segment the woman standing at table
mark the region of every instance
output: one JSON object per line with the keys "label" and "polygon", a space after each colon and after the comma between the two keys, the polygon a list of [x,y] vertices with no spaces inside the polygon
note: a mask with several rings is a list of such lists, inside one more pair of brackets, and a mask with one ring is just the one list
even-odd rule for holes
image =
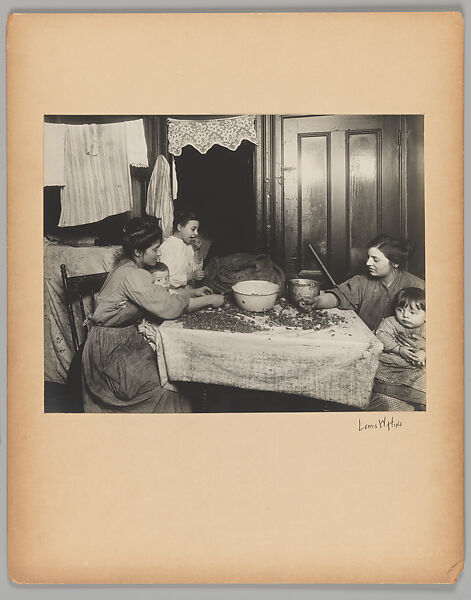
{"label": "woman standing at table", "polygon": [[189,286],[193,286],[195,281],[200,281],[204,278],[203,265],[203,260],[200,249],[201,243],[198,237],[199,217],[192,211],[187,210],[176,213],[174,221],[174,233],[162,243],[160,250],[161,260],[169,268],[170,284],[172,289],[181,289]]}
{"label": "woman standing at table", "polygon": [[393,305],[396,294],[403,289],[410,287],[425,289],[425,281],[405,271],[404,266],[416,246],[412,241],[396,239],[382,234],[372,240],[368,245],[368,257],[366,264],[368,274],[359,274],[342,283],[336,288],[327,291],[313,300],[312,307],[316,309],[332,308],[349,309],[355,308],[358,314],[370,329],[375,330],[383,318],[393,315]]}
{"label": "woman standing at table", "polygon": [[155,354],[143,336],[138,332],[137,327],[144,315],[150,315],[165,319],[174,319],[186,310],[194,310],[207,306],[219,307],[223,301],[223,296],[212,294],[209,288],[183,291],[172,295],[164,288],[154,284],[150,269],[160,260],[161,230],[155,217],[133,218],[124,228],[123,247],[126,258],[111,271],[97,297],[96,310],[89,320],[90,330],[83,350],[82,369],[84,412],[136,412],[140,413],[157,412],[189,412],[189,407],[179,393],[162,388]]}

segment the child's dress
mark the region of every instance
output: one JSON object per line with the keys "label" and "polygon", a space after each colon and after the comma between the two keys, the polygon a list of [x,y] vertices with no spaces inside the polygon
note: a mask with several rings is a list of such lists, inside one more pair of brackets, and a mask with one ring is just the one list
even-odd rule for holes
{"label": "child's dress", "polygon": [[381,322],[376,331],[376,335],[383,344],[384,350],[380,357],[373,387],[373,398],[367,410],[425,410],[425,388],[426,380],[424,366],[414,366],[401,356],[391,351],[400,345],[397,339],[398,334],[402,333],[408,336],[413,333],[425,338],[426,334],[425,322],[421,327],[412,330],[404,327],[393,317],[388,317]]}

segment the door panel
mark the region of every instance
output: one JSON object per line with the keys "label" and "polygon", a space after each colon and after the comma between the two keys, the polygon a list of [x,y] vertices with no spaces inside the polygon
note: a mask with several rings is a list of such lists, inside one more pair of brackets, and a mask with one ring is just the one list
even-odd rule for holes
{"label": "door panel", "polygon": [[283,117],[282,122],[282,175],[283,201],[281,205],[284,238],[283,251],[285,269],[291,273],[307,270],[319,270],[307,247],[308,241],[321,252],[334,275],[340,280],[352,272],[358,271],[364,259],[365,244],[379,232],[399,235],[401,228],[400,217],[399,144],[400,118],[393,116],[320,116],[316,117]]}
{"label": "door panel", "polygon": [[312,239],[320,240],[319,248],[322,253],[327,254],[328,220],[328,209],[327,200],[329,195],[328,190],[330,179],[330,174],[328,170],[329,136],[324,134],[308,135],[302,134],[299,138],[300,171],[299,178],[300,189],[298,193],[300,199],[299,214],[300,242],[298,255],[303,256],[302,263],[309,262],[309,250],[306,244]]}
{"label": "door panel", "polygon": [[362,260],[365,246],[376,234],[380,228],[381,220],[381,143],[380,132],[377,130],[373,132],[347,132],[346,143],[347,161],[346,192],[348,235],[349,260],[351,269],[355,269],[360,266],[358,262]]}

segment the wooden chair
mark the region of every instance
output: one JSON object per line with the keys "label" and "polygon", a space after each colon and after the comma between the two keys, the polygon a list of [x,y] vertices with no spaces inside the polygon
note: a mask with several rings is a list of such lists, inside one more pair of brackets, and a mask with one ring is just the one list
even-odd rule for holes
{"label": "wooden chair", "polygon": [[[88,332],[88,328],[86,324],[87,317],[84,304],[84,298],[91,297],[92,309],[92,313],[95,309],[95,293],[100,290],[108,274],[106,272],[69,277],[65,265],[61,264],[60,266],[66,304],[74,348],[77,353],[80,346],[77,324],[82,328],[84,333],[84,341]],[[74,310],[74,306],[78,301],[80,312],[80,317],[78,323],[76,322]]]}
{"label": "wooden chair", "polygon": [[[95,293],[100,290],[108,274],[105,272],[93,274],[69,277],[65,265],[60,265],[65,300],[75,353],[72,359],[67,375],[67,412],[84,412],[82,393],[82,356],[84,344],[88,333],[88,328],[86,324],[87,316],[85,309],[84,298],[91,298],[91,315],[95,309]],[[77,322],[75,316],[78,310],[74,310],[74,306],[78,304],[79,309]],[[79,339],[78,326],[83,334]]]}

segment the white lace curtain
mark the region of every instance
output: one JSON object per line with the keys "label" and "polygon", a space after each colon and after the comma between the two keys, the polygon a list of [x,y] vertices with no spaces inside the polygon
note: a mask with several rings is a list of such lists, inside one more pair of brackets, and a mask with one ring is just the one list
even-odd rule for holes
{"label": "white lace curtain", "polygon": [[205,154],[213,145],[217,144],[231,150],[237,149],[244,139],[258,145],[254,114],[234,117],[206,120],[192,120],[168,119],[168,133],[169,151],[175,156],[180,156],[184,146],[190,145],[197,149],[200,153]]}

